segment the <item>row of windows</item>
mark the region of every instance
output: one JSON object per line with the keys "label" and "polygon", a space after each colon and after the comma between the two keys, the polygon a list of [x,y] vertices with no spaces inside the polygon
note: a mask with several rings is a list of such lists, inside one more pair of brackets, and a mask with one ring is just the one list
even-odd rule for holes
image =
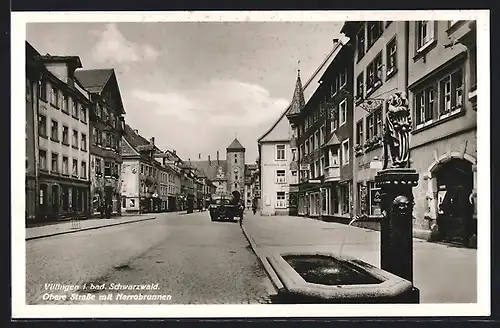
{"label": "row of windows", "polygon": [[[356,125],[356,145],[361,145],[363,142],[372,140],[376,137],[380,137],[383,132],[383,113],[382,108],[379,108],[366,117],[359,120]],[[364,127],[366,123],[366,131]]]}
{"label": "row of windows", "polygon": [[[43,80],[40,86],[39,98],[44,101],[50,103],[54,108],[59,109],[63,112],[69,115],[71,109],[71,115],[76,119],[78,119],[87,124],[87,109],[84,105],[79,103],[74,99],[70,99],[69,95],[59,90],[55,87],[44,81]],[[27,89],[28,91],[28,84]]]}
{"label": "row of windows", "polygon": [[109,132],[103,132],[95,127],[94,126],[92,132],[93,136],[92,139],[92,143],[97,146],[105,147],[106,148],[116,150],[116,151],[120,149],[121,145],[121,140],[120,136],[117,135],[112,132],[108,131]]}
{"label": "row of windows", "polygon": [[[382,85],[384,76],[383,67],[384,67],[383,60],[383,54],[382,51],[366,66],[366,78],[364,71],[359,74],[356,81],[356,101],[362,100],[365,96],[369,94],[377,88]],[[385,65],[386,69],[385,76],[386,81],[396,74],[397,70],[397,39],[393,38],[386,46],[386,61]]]}
{"label": "row of windows", "polygon": [[[69,127],[65,125],[62,125],[62,133],[60,133],[59,124],[56,120],[51,120],[50,139],[55,142],[60,142],[64,145],[69,146]],[[87,149],[87,135],[83,133],[79,134],[77,130],[73,129],[72,132],[71,147],[78,149],[80,144],[80,149],[86,151]],[[38,132],[39,136],[46,138],[48,137],[47,132],[47,119],[45,115],[39,114],[38,119]]]}
{"label": "row of windows", "polygon": [[[361,27],[361,28],[358,32],[356,39],[356,46],[358,62],[365,54],[381,36],[383,32],[384,28],[384,23],[381,21],[369,21]],[[391,21],[387,21],[385,24],[386,27],[390,25]]]}
{"label": "row of windows", "polygon": [[[334,131],[347,123],[347,107],[348,103],[345,97],[338,105],[338,110],[332,111],[330,119],[330,131]],[[326,143],[326,134],[325,127],[321,126],[318,131],[317,131],[310,136],[309,139],[304,142],[305,152],[302,153],[302,155],[310,153],[322,146],[325,141]],[[304,134],[306,130],[307,122],[300,125],[299,130],[299,134],[302,129],[302,134]]]}
{"label": "row of windows", "polygon": [[[330,85],[323,88],[329,88],[329,92],[325,92],[323,98],[317,108],[305,118],[304,124],[299,128],[299,134],[303,134],[325,113],[330,110],[330,102],[336,94],[340,91],[346,86],[348,77],[347,76],[347,68],[345,68],[336,75],[331,81]],[[340,114],[340,121],[345,123],[345,112],[342,114]],[[346,107],[346,103],[344,104],[340,103],[339,108],[342,106]],[[339,114],[340,110],[335,114],[337,117]],[[337,122],[339,120],[338,116],[337,118]],[[346,102],[346,99],[342,100]]]}
{"label": "row of windows", "polygon": [[304,214],[308,213],[311,215],[317,215],[322,214],[326,215],[343,214],[350,214],[350,194],[351,184],[346,185],[340,184],[334,188],[325,190],[322,196],[317,192],[299,196],[298,203],[298,208],[299,214]]}
{"label": "row of windows", "polygon": [[316,178],[321,176],[324,174],[324,170],[328,167],[339,167],[340,159],[342,160],[342,166],[348,165],[350,161],[350,154],[349,150],[350,144],[349,139],[345,139],[341,144],[341,147],[336,150],[328,149],[328,162],[324,155],[318,160],[314,161],[310,166],[309,170],[301,170],[301,179]]}
{"label": "row of windows", "polygon": [[179,188],[176,188],[178,187],[171,185],[167,185],[169,186],[160,186],[160,195],[163,196],[169,195],[176,194],[179,192]]}
{"label": "row of windows", "polygon": [[[62,156],[62,167],[59,160],[61,156],[55,152],[51,152],[50,172],[56,174],[70,175],[69,166],[69,158],[66,156]],[[72,166],[71,175],[74,177],[87,178],[87,164],[84,160],[80,162],[80,170],[79,172],[78,159],[72,158]],[[43,150],[39,150],[39,162],[40,170],[49,171],[47,160],[47,151]]]}
{"label": "row of windows", "polygon": [[119,124],[120,124],[118,119],[113,111],[108,109],[106,106],[101,106],[98,102],[95,107],[95,113],[96,115],[100,120],[116,129],[120,128]]}
{"label": "row of windows", "polygon": [[100,159],[96,158],[95,161],[95,173],[99,175],[101,175],[104,171],[104,176],[108,177],[112,176],[114,177],[118,177],[120,172],[120,164],[109,161],[103,161]]}
{"label": "row of windows", "polygon": [[418,129],[437,120],[446,118],[456,113],[460,112],[463,106],[464,84],[463,79],[464,79],[462,67],[457,70],[430,84],[414,93],[415,113],[415,124]]}

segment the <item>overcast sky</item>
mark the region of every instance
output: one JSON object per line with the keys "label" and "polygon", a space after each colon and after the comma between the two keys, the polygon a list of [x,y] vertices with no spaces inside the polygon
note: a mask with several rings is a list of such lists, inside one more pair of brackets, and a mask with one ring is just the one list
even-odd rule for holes
{"label": "overcast sky", "polygon": [[287,107],[292,97],[297,71],[300,65],[303,84],[333,48],[333,39],[338,37],[342,22],[301,23],[287,22],[213,23],[166,22],[162,23],[47,23],[27,24],[27,40],[42,54],[49,53],[55,55],[79,55],[85,69],[111,67],[115,69],[126,112],[126,122],[147,139],[154,136],[159,147],[163,149],[175,149],[183,159],[198,159],[198,153],[205,160],[209,154],[214,159],[218,149],[225,158],[225,149],[232,141],[236,135],[246,149],[246,163],[253,163],[257,157],[257,140],[274,122]]}

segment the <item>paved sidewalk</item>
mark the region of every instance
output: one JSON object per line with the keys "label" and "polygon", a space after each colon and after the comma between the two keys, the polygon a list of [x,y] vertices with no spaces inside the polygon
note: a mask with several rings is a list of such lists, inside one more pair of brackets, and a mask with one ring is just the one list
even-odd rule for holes
{"label": "paved sidewalk", "polygon": [[[252,247],[263,263],[275,285],[278,289],[282,287],[279,281],[275,281],[275,275],[265,257],[274,253],[288,252],[308,250],[327,251],[353,256],[380,268],[380,232],[338,223],[333,223],[304,218],[285,216],[277,216],[265,217],[250,215],[245,216],[243,229]],[[421,291],[420,299],[421,303],[477,303],[477,250],[450,246],[428,242],[414,237],[414,284]]]}
{"label": "paved sidewalk", "polygon": [[77,222],[66,221],[58,223],[35,227],[26,228],[26,240],[36,239],[81,231],[96,229],[104,227],[112,226],[136,222],[155,219],[157,213],[150,213],[141,215],[129,216],[129,215],[117,217],[113,217],[109,219],[92,219],[80,220],[77,224]]}

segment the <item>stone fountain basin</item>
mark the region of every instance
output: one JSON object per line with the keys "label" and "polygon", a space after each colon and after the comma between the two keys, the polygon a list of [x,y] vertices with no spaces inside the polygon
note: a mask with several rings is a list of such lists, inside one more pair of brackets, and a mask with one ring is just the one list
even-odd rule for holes
{"label": "stone fountain basin", "polygon": [[267,257],[268,262],[274,270],[284,286],[282,293],[283,298],[295,303],[400,303],[405,296],[411,293],[413,287],[411,282],[353,257],[323,252],[295,252],[276,254]]}

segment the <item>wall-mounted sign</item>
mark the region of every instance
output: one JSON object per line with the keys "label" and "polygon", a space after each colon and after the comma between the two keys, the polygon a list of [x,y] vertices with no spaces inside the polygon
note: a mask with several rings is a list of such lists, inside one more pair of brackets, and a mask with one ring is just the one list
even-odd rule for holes
{"label": "wall-mounted sign", "polygon": [[310,169],[310,164],[301,164],[300,166],[300,170],[303,171],[309,171]]}

